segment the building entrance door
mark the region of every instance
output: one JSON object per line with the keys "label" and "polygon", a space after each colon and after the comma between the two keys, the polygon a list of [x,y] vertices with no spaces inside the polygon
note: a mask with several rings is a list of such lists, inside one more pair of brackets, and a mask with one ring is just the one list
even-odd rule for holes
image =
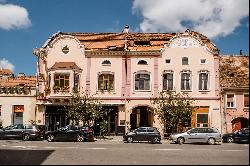
{"label": "building entrance door", "polygon": [[153,121],[154,117],[152,111],[149,107],[145,106],[138,106],[133,109],[131,114],[130,115],[130,120],[131,130],[133,130],[139,127],[152,127],[153,125]]}

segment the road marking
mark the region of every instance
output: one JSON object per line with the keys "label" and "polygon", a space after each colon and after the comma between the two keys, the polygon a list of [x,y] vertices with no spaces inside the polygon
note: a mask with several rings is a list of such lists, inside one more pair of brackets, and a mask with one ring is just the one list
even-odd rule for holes
{"label": "road marking", "polygon": [[178,150],[184,150],[182,149],[152,149],[155,150],[163,150],[163,151],[167,150],[165,151],[170,150],[170,151],[173,150],[171,151]]}
{"label": "road marking", "polygon": [[86,148],[88,149],[97,150],[102,150],[107,148]]}
{"label": "road marking", "polygon": [[221,150],[224,151],[234,151],[232,152],[237,151],[245,151],[243,150]]}

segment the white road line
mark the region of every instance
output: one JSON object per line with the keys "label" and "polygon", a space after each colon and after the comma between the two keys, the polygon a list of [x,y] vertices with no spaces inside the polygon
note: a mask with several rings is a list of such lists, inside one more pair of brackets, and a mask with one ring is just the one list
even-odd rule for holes
{"label": "white road line", "polygon": [[246,151],[244,150],[221,150],[224,151],[233,151],[231,152],[240,151]]}
{"label": "white road line", "polygon": [[152,149],[155,150],[166,151],[171,150],[169,151],[180,150],[184,150],[182,149]]}
{"label": "white road line", "polygon": [[85,148],[87,149],[98,150],[102,150],[107,148]]}

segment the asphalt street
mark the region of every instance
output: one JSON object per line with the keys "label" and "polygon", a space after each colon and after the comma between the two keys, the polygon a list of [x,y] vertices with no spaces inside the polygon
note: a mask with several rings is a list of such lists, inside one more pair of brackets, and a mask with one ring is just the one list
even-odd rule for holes
{"label": "asphalt street", "polygon": [[140,143],[124,143],[119,140],[98,140],[94,142],[58,142],[36,141],[6,140],[0,140],[0,165],[46,165],[51,164],[70,165],[74,164],[87,165],[132,165],[204,165],[249,165],[249,144],[224,143],[217,145],[195,144],[185,144],[181,145],[177,144],[172,144],[167,141],[161,143],[163,144],[151,144],[146,142]]}

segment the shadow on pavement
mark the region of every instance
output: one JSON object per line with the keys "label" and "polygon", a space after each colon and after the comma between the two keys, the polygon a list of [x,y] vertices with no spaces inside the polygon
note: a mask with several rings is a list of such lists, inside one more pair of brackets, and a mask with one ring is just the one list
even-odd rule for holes
{"label": "shadow on pavement", "polygon": [[38,165],[42,164],[43,161],[46,160],[47,157],[55,151],[53,150],[19,150],[1,149],[0,152],[0,165]]}

